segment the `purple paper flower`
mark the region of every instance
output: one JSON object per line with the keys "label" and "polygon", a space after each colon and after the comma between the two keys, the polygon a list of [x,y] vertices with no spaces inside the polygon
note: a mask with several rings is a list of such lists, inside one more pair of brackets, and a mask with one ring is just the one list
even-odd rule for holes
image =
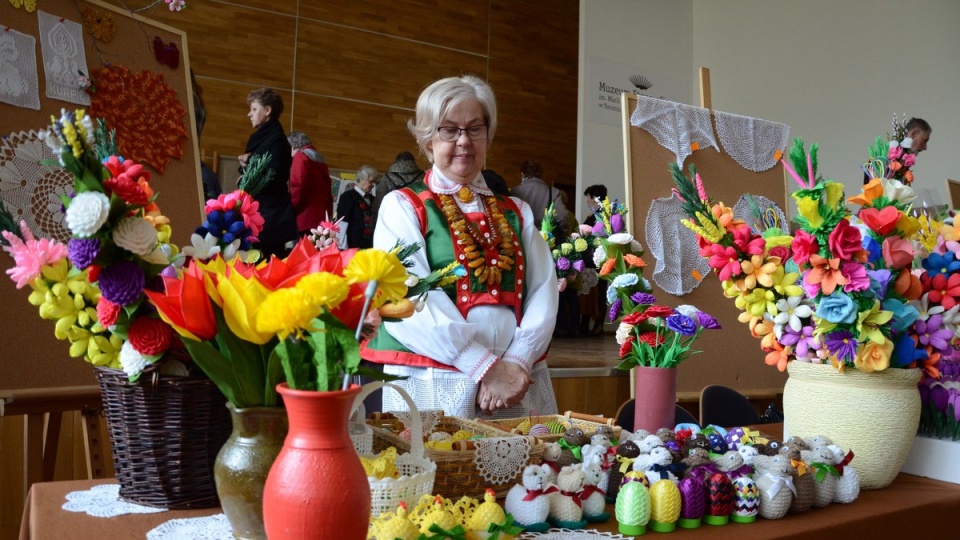
{"label": "purple paper flower", "polygon": [[618,318],[622,309],[623,303],[621,299],[617,298],[610,306],[608,312],[608,322],[614,322]]}
{"label": "purple paper flower", "polygon": [[921,344],[925,346],[929,345],[938,350],[944,350],[948,348],[953,335],[951,331],[943,327],[942,322],[942,317],[939,313],[931,316],[925,321],[920,319],[915,323],[914,328]]}
{"label": "purple paper flower", "polygon": [[846,330],[839,330],[826,335],[825,344],[829,352],[834,355],[840,360],[844,362],[851,362],[855,359],[858,346],[858,343],[851,332]]}
{"label": "purple paper flower", "polygon": [[594,225],[592,230],[593,234],[600,236],[606,236],[605,233],[604,223],[598,220]]}
{"label": "purple paper flower", "polygon": [[71,238],[68,243],[68,256],[72,264],[77,268],[81,270],[85,269],[91,265],[100,251],[100,243],[99,239],[93,238]]}
{"label": "purple paper flower", "polygon": [[855,292],[867,290],[871,286],[871,281],[864,266],[861,263],[846,261],[841,265],[841,274],[849,279],[849,283],[843,286],[844,292]]}
{"label": "purple paper flower", "polygon": [[644,292],[636,292],[630,296],[630,300],[636,304],[641,305],[652,305],[656,302],[656,298],[652,294]]}
{"label": "purple paper flower", "polygon": [[953,414],[954,420],[960,422],[960,393],[955,389],[951,388],[949,391],[948,405],[953,407]]}
{"label": "purple paper flower", "polygon": [[581,259],[576,261],[575,261],[572,266],[575,272],[583,272],[584,268],[585,270],[585,265],[584,261]]}
{"label": "purple paper flower", "polygon": [[884,269],[879,269],[875,270],[867,270],[867,273],[871,280],[870,289],[877,298],[882,300],[886,295],[887,289],[892,277],[890,270]]}
{"label": "purple paper flower", "polygon": [[128,261],[122,261],[102,269],[99,278],[99,285],[102,295],[108,300],[118,305],[125,306],[133,303],[141,297],[145,283],[145,276],[141,268],[135,263]]}
{"label": "purple paper flower", "polygon": [[562,271],[568,271],[571,267],[571,263],[569,259],[562,256],[557,259],[556,264],[557,268]]}
{"label": "purple paper flower", "polygon": [[698,324],[705,329],[711,330],[714,329],[720,329],[722,328],[719,322],[713,316],[702,311],[697,311],[696,315]]}
{"label": "purple paper flower", "polygon": [[681,314],[677,313],[667,317],[665,321],[668,328],[676,333],[687,336],[694,335],[697,330],[697,323],[691,318]]}
{"label": "purple paper flower", "polygon": [[939,384],[937,384],[931,388],[930,395],[930,400],[933,404],[936,410],[942,412],[946,411],[947,403],[949,399],[949,394],[946,388]]}
{"label": "purple paper flower", "polygon": [[788,324],[784,329],[783,335],[779,339],[780,343],[785,346],[793,346],[797,357],[800,358],[813,358],[822,346],[820,342],[814,335],[814,325],[808,325],[804,326],[796,333]]}
{"label": "purple paper flower", "polygon": [[622,215],[618,214],[615,214],[610,217],[610,222],[612,233],[615,234],[622,232],[624,229],[624,220]]}

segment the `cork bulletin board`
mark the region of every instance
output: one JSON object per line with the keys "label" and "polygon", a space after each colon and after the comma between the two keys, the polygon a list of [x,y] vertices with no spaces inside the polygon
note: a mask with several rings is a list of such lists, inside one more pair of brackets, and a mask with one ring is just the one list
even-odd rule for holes
{"label": "cork bulletin board", "polygon": [[[718,277],[710,271],[699,286],[684,296],[675,296],[658,288],[652,278],[655,261],[649,251],[644,257],[648,265],[643,274],[650,280],[659,303],[672,306],[690,304],[715,316],[723,326],[722,330],[704,332],[695,344],[695,348],[704,351],[681,362],[678,371],[677,392],[699,392],[705,385],[718,384],[741,390],[782,389],[787,375],[765,364],[759,341],[751,336],[748,327],[737,320],[739,312],[732,299],[724,297]],[[623,93],[625,165],[625,184],[630,232],[647,249],[645,223],[652,200],[670,196],[673,185],[669,164],[676,161],[675,153],[660,145],[650,133],[630,124],[630,116],[636,107],[636,96]],[[708,195],[732,207],[744,193],[765,196],[785,208],[786,186],[783,168],[779,163],[771,169],[758,173],[744,168],[722,150],[711,148],[697,149],[684,161],[683,168],[686,173],[693,162],[704,182]]]}
{"label": "cork bulletin board", "polygon": [[[182,132],[175,136],[175,147],[170,140],[170,130],[148,129],[145,147],[163,143],[178,149],[164,155],[158,167],[145,166],[151,173],[151,185],[158,195],[157,204],[172,223],[174,244],[185,245],[202,217],[202,196],[189,71],[188,47],[184,33],[95,0],[45,0],[38,3],[36,13],[14,8],[4,0],[0,14],[0,32],[11,30],[34,37],[40,105],[39,110],[0,103],[0,132],[6,143],[29,132],[45,129],[52,115],[59,117],[60,110],[91,109],[87,106],[46,96],[44,62],[40,29],[40,11],[81,25],[88,73],[95,76],[103,67],[124,68],[132,75],[124,85],[122,99],[145,103],[132,108],[150,128],[150,118],[181,111]],[[96,383],[92,366],[80,358],[70,358],[68,343],[54,338],[54,321],[40,319],[36,307],[28,303],[29,287],[18,290],[12,280],[3,274],[0,284],[0,389],[19,389],[76,386]],[[49,199],[53,189],[40,190],[44,183],[59,181],[61,190],[64,179],[54,180],[54,173],[23,165],[34,155],[21,152],[16,163],[8,144],[0,155],[0,167],[20,167],[18,181]],[[152,90],[163,88],[168,106],[153,105],[141,97]],[[13,265],[12,257],[0,253],[0,268],[6,270]],[[162,85],[139,84],[150,79],[162,79]],[[51,206],[51,202],[34,203],[34,212],[40,206]],[[92,23],[84,24],[84,12]],[[10,203],[4,195],[7,208],[13,210]],[[111,39],[103,40],[105,33],[111,34]],[[179,53],[175,59],[172,52],[175,48]]]}

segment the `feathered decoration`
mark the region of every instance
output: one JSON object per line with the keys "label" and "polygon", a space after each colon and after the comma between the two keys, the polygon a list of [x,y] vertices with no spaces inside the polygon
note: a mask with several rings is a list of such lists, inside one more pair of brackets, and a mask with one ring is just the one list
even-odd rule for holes
{"label": "feathered decoration", "polygon": [[116,129],[107,129],[105,120],[101,118],[96,120],[95,137],[95,149],[98,156],[101,160],[105,160],[112,156],[120,156],[116,136]]}
{"label": "feathered decoration", "polygon": [[[798,137],[794,139],[794,144],[791,149],[788,156],[790,163],[783,159],[781,161],[785,169],[803,189],[812,189],[816,183],[818,160],[817,154],[818,146],[815,142],[810,148],[809,154],[806,152],[804,142],[802,138]],[[800,175],[802,172],[806,172],[806,178]]]}
{"label": "feathered decoration", "polygon": [[275,174],[275,170],[267,168],[272,157],[269,153],[253,154],[249,160],[246,168],[238,183],[238,189],[246,192],[255,197],[270,183]]}
{"label": "feathered decoration", "polygon": [[671,172],[678,194],[682,201],[682,209],[685,215],[690,216],[694,216],[698,213],[706,215],[711,215],[709,201],[702,187],[702,181],[698,186],[693,179],[698,178],[694,164],[690,164],[690,177],[687,177],[677,163],[671,161],[670,166]]}

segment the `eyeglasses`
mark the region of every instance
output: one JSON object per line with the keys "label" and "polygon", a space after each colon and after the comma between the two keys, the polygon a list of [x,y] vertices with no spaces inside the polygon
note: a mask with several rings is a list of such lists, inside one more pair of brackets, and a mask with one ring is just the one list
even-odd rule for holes
{"label": "eyeglasses", "polygon": [[465,132],[470,140],[478,140],[486,138],[488,129],[487,125],[480,125],[470,126],[465,128],[461,128],[452,126],[441,126],[437,128],[437,132],[441,140],[447,142],[452,142],[458,140],[461,134]]}

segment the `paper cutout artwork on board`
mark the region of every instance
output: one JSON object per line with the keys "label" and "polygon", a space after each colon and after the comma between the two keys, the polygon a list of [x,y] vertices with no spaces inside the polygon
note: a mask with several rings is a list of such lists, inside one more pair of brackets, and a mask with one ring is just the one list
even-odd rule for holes
{"label": "paper cutout artwork on board", "polygon": [[668,198],[659,198],[652,201],[645,223],[647,248],[657,261],[653,274],[653,280],[659,288],[672,295],[679,296],[687,294],[697,287],[710,272],[710,266],[700,254],[695,234],[680,223],[686,216],[682,209],[682,201],[674,195]]}
{"label": "paper cutout artwork on board", "polygon": [[0,102],[8,103],[15,106],[39,110],[40,106],[37,67],[35,47],[36,41],[34,37],[5,27],[1,22],[0,25],[3,29],[0,33]]}
{"label": "paper cutout artwork on board", "polygon": [[677,162],[682,165],[685,159],[695,150],[713,147],[718,149],[711,123],[710,110],[640,95],[637,98],[637,105],[631,116],[630,124],[648,132],[663,146],[675,154]]}
{"label": "paper cutout artwork on board", "polygon": [[83,27],[78,23],[38,10],[41,46],[46,84],[46,97],[84,105],[90,105],[90,97],[81,87],[78,81],[79,77],[89,72],[86,61],[83,37]]}
{"label": "paper cutout artwork on board", "polygon": [[715,111],[717,134],[725,152],[744,168],[756,172],[766,171],[776,165],[788,142],[790,127],[786,124],[723,112]]}
{"label": "paper cutout artwork on board", "polygon": [[116,130],[120,153],[126,158],[149,165],[162,174],[165,170],[170,158],[183,159],[184,140],[187,136],[183,119],[187,111],[179,101],[175,90],[165,83],[163,75],[147,71],[134,73],[123,66],[112,64],[103,67],[95,75],[97,82],[97,91],[93,96],[89,114],[95,118],[103,118],[109,127]]}
{"label": "paper cutout artwork on board", "polygon": [[70,237],[70,232],[64,223],[61,196],[68,195],[74,188],[74,179],[70,173],[57,165],[45,165],[45,163],[56,163],[57,158],[46,144],[38,138],[38,132],[33,130],[10,133],[0,141],[0,197],[16,222],[24,220],[37,237],[44,237],[66,242]]}

